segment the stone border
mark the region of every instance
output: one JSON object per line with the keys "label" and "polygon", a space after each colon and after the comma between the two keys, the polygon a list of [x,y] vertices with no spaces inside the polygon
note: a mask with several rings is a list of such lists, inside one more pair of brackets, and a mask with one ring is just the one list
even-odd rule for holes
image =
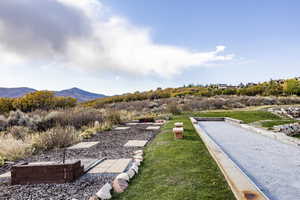
{"label": "stone border", "polygon": [[144,153],[143,150],[138,150],[134,152],[133,151],[133,155],[131,167],[125,172],[124,173],[120,173],[112,182],[113,183],[107,183],[93,196],[89,198],[89,200],[110,199],[112,198],[111,191],[112,190],[116,193],[122,193],[128,188],[130,180],[136,175],[139,173],[139,167],[143,161],[143,157]]}
{"label": "stone border", "polygon": [[[209,152],[215,161],[218,165],[231,189],[237,199],[238,200],[270,200],[257,186],[230,158],[221,148],[221,147],[214,142],[201,128],[197,123],[198,118],[191,118],[190,119],[195,129],[199,135],[206,146]],[[206,117],[205,121],[214,121],[207,118]],[[219,121],[222,121],[220,117],[216,119]],[[223,121],[227,121],[224,117]]]}

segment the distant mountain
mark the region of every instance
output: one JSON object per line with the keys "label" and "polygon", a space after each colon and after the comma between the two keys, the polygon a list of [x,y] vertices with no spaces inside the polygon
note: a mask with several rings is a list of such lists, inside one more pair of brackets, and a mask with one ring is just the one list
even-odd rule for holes
{"label": "distant mountain", "polygon": [[30,88],[25,87],[15,88],[1,88],[0,86],[0,97],[6,97],[13,98],[20,97],[28,93],[34,92],[37,90]]}
{"label": "distant mountain", "polygon": [[100,98],[106,97],[106,95],[93,93],[82,90],[78,88],[73,88],[69,89],[60,91],[57,91],[56,94],[58,96],[72,97],[77,99],[77,100],[81,102],[83,101],[87,101],[95,99]]}
{"label": "distant mountain", "polygon": [[[76,98],[79,102],[92,100],[94,99],[106,97],[106,95],[93,93],[82,90],[78,88],[72,88],[70,89],[58,91],[55,91],[55,95],[58,96],[71,97]],[[23,96],[26,94],[37,91],[37,90],[30,88],[25,87],[15,88],[1,88],[0,86],[0,97],[5,97],[14,98]]]}

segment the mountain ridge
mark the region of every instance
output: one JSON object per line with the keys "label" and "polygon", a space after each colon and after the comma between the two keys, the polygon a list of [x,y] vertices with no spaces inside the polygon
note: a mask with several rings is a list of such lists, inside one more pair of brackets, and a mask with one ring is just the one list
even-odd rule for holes
{"label": "mountain ridge", "polygon": [[[76,87],[74,87],[72,88],[58,91],[54,91],[56,96],[71,97],[76,98],[79,102],[92,100],[94,99],[106,97],[106,95],[89,92]],[[16,98],[21,97],[29,93],[34,92],[39,90],[27,87],[22,87],[10,88],[0,87],[0,97]]]}

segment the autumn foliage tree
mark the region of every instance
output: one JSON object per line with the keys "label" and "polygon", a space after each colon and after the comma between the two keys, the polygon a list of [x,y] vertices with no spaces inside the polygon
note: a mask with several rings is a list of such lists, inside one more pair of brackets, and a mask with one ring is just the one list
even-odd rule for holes
{"label": "autumn foliage tree", "polygon": [[8,112],[12,110],[20,110],[24,112],[28,112],[33,111],[38,109],[45,110],[55,109],[60,108],[64,108],[73,107],[76,105],[77,101],[76,99],[69,97],[55,97],[54,92],[48,91],[38,91],[36,92],[30,93],[25,95],[25,96],[18,98],[0,98],[0,113],[4,113]]}
{"label": "autumn foliage tree", "polygon": [[286,95],[300,95],[300,81],[299,81],[295,79],[288,79],[290,80],[286,80],[283,85],[283,90]]}
{"label": "autumn foliage tree", "polygon": [[0,114],[2,114],[10,111],[14,109],[13,105],[14,99],[12,98],[0,98]]}

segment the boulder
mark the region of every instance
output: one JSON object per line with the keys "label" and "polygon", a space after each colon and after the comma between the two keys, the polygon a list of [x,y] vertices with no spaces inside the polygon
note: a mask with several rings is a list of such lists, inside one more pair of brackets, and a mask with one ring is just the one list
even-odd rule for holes
{"label": "boulder", "polygon": [[143,157],[143,153],[138,153],[133,156],[139,156]]}
{"label": "boulder", "polygon": [[157,107],[160,105],[158,103],[154,102],[150,102],[148,106],[148,108],[152,109]]}
{"label": "boulder", "polygon": [[133,164],[130,169],[134,170],[137,175],[138,173],[138,166],[137,165],[133,163]]}
{"label": "boulder", "polygon": [[135,171],[132,169],[130,169],[126,172],[130,178],[133,178],[135,174]]}
{"label": "boulder", "polygon": [[138,155],[143,155],[143,150],[138,150],[133,152],[135,153],[133,154]]}
{"label": "boulder", "polygon": [[111,199],[112,197],[110,192],[112,188],[112,186],[108,183],[106,183],[96,194],[96,196],[102,200]]}
{"label": "boulder", "polygon": [[135,155],[133,158],[136,160],[144,161],[143,160],[143,156],[139,155]]}
{"label": "boulder", "polygon": [[300,134],[300,124],[298,123],[294,123],[292,124],[283,125],[275,126],[274,125],[273,130],[277,132],[282,132],[289,136],[293,136],[299,134]]}
{"label": "boulder", "polygon": [[113,184],[113,188],[115,192],[119,193],[123,193],[126,189],[128,186],[128,182],[126,180],[122,179],[114,179]]}
{"label": "boulder", "polygon": [[141,164],[141,161],[139,160],[135,160],[133,163],[138,166],[142,165]]}
{"label": "boulder", "polygon": [[[100,199],[96,196],[93,196],[88,199],[90,200],[98,200]],[[76,200],[77,200],[77,199],[76,198]]]}
{"label": "boulder", "polygon": [[100,122],[99,121],[95,121],[94,126],[95,128],[99,128],[100,126]]}
{"label": "boulder", "polygon": [[122,173],[120,174],[115,178],[118,179],[122,179],[128,181],[129,181],[130,178],[128,174],[126,173]]}
{"label": "boulder", "polygon": [[[138,159],[134,159],[133,162],[136,163],[140,163],[140,165],[142,161],[143,163],[143,160]],[[138,166],[139,166],[139,165],[138,164]]]}

